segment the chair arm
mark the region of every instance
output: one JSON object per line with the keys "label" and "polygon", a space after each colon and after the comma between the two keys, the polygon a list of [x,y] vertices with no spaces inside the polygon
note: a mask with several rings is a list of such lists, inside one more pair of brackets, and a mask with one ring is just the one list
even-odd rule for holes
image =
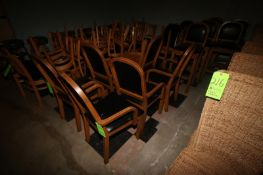
{"label": "chair arm", "polygon": [[138,112],[136,108],[131,106],[130,106],[128,107],[127,107],[120,111],[105,119],[101,120],[98,121],[98,122],[101,126],[105,126],[114,121],[120,118],[130,112],[133,112],[133,117],[134,117],[138,116]]}
{"label": "chair arm", "polygon": [[160,83],[156,85],[151,91],[146,93],[146,96],[147,98],[153,95],[155,92],[164,87],[164,83]]}
{"label": "chair arm", "polygon": [[85,93],[88,94],[96,90],[98,90],[98,95],[99,97],[103,97],[104,87],[100,84],[95,81],[90,81],[86,83],[81,86],[82,89],[84,89]]}
{"label": "chair arm", "polygon": [[149,81],[150,74],[154,72],[155,73],[156,73],[166,76],[171,77],[172,75],[173,74],[169,73],[156,69],[149,69],[146,74],[146,81]]}

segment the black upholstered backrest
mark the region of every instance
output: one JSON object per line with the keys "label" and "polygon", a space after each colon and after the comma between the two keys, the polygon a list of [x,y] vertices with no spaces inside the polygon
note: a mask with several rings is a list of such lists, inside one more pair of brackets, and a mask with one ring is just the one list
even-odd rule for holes
{"label": "black upholstered backrest", "polygon": [[220,28],[218,33],[217,40],[227,41],[232,42],[238,43],[240,40],[243,33],[243,25],[241,23],[233,21],[228,21],[224,23],[223,23]]}
{"label": "black upholstered backrest", "polygon": [[176,41],[180,33],[181,29],[179,25],[177,24],[169,24],[165,29],[165,31],[164,31],[162,39],[163,39],[163,45],[173,48],[175,47]]}
{"label": "black upholstered backrest", "polygon": [[156,37],[156,38],[152,40],[147,49],[144,60],[144,65],[145,65],[150,62],[152,62],[155,58],[159,54],[161,46],[162,46],[162,38],[160,37]]}
{"label": "black upholstered backrest", "polygon": [[105,59],[99,49],[94,46],[90,45],[81,45],[82,54],[87,56],[87,58],[84,56],[85,59],[88,59],[95,73],[96,72],[105,75],[107,75],[106,71],[106,67],[105,60],[102,59]]}
{"label": "black upholstered backrest", "polygon": [[205,40],[207,39],[209,30],[207,25],[203,23],[195,23],[193,24],[189,27],[189,28],[185,38],[186,43],[187,42],[193,42],[199,44],[201,44],[207,41]]}
{"label": "black upholstered backrest", "polygon": [[213,20],[204,20],[203,23],[205,23],[209,28],[209,32],[208,37],[211,38],[215,38],[217,32],[219,28],[219,25],[217,21]]}
{"label": "black upholstered backrest", "polygon": [[143,93],[143,88],[142,90],[143,84],[142,86],[144,76],[142,68],[136,63],[128,59],[124,58],[116,58],[111,61],[111,63],[112,71],[114,79],[114,81],[117,86],[117,91],[118,89],[118,88],[135,93],[141,96]]}

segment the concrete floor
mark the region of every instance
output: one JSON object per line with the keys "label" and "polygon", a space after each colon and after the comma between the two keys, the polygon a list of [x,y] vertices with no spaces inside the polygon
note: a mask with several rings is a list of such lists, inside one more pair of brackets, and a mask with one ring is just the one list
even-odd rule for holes
{"label": "concrete floor", "polygon": [[99,174],[140,175],[147,174],[155,175],[164,174],[171,163],[179,153],[187,144],[191,135],[197,126],[205,99],[204,95],[208,82],[208,78],[206,78],[196,87],[191,87],[190,91],[187,98],[179,108],[169,107],[169,112],[164,112],[160,115],[156,113],[152,117],[159,121],[158,129],[154,136],[146,143],[137,139],[133,136],[111,157],[109,163],[105,165],[102,158],[89,144],[85,142],[83,131],[77,133],[74,120],[67,122],[60,119],[58,113],[53,109],[56,105],[55,99],[50,96],[44,97],[44,107],[38,107],[35,96],[27,92],[27,98],[23,98],[12,80],[6,80],[0,77],[0,109],[1,113],[0,122],[0,135],[1,139],[0,150],[1,167],[0,174],[80,174]]}

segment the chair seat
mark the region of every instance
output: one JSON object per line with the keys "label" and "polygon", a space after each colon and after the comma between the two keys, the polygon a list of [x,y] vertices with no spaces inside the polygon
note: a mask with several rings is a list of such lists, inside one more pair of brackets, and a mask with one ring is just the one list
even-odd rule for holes
{"label": "chair seat", "polygon": [[[127,107],[131,106],[131,104],[125,100],[125,99],[115,93],[111,93],[103,99],[98,101],[99,102],[94,102],[94,106],[96,109],[101,118],[101,119],[105,119],[118,112],[122,110]],[[128,113],[122,117],[112,122],[106,126],[107,131],[110,132],[115,129],[121,126],[125,123],[133,118],[133,113]],[[95,122],[94,118],[89,115],[85,115],[93,122]],[[139,113],[140,113],[142,114],[143,113],[139,111]]]}
{"label": "chair seat", "polygon": [[171,78],[162,74],[160,74],[156,72],[151,72],[149,79],[149,81],[152,81],[158,83],[162,83],[162,82],[166,84],[167,84],[170,79]]}

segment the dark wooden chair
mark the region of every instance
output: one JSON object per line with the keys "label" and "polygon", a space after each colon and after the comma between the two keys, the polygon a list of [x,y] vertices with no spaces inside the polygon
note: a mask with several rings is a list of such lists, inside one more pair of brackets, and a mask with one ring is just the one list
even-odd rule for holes
{"label": "dark wooden chair", "polygon": [[116,88],[117,93],[122,95],[129,100],[129,102],[144,111],[146,115],[148,110],[154,103],[158,103],[158,99],[159,101],[158,113],[162,113],[163,101],[163,97],[164,89],[162,83],[156,84],[149,83],[145,81],[145,75],[142,67],[133,61],[126,58],[115,58],[110,61],[110,65]]}
{"label": "dark wooden chair", "polygon": [[[193,83],[197,83],[200,81],[201,77],[201,73],[208,53],[206,47],[206,43],[208,38],[209,30],[208,26],[204,23],[194,23],[189,26],[185,36],[184,37],[181,44],[178,44],[175,48],[175,50],[180,51],[183,53],[190,45],[194,45],[195,49],[195,51],[194,55],[190,61],[190,63],[188,66],[187,70],[189,70],[187,74],[186,74],[182,77],[188,84],[188,82]],[[188,90],[189,89],[185,90],[188,91]]]}
{"label": "dark wooden chair", "polygon": [[[94,128],[94,130],[100,133],[103,137],[103,146],[104,164],[108,163],[109,159],[109,149],[110,145],[109,141],[110,137],[117,133],[122,131],[126,128],[132,125],[137,126],[136,137],[138,139],[143,128],[145,120],[145,115],[139,116],[139,114],[143,113],[139,111],[129,103],[115,93],[111,93],[105,97],[100,99],[96,103],[92,103],[89,97],[87,97],[83,90],[66,74],[62,73],[61,75],[61,79],[68,91],[72,99],[78,107],[83,117],[85,132],[86,141],[89,141],[90,137],[89,132],[89,125]],[[90,87],[91,91],[92,90],[97,87],[94,84],[94,87]]]}
{"label": "dark wooden chair", "polygon": [[[66,104],[73,107],[74,112],[74,116],[76,123],[77,130],[80,131],[81,129],[81,120],[80,115],[78,109],[75,104],[71,100],[68,95],[67,91],[59,78],[59,74],[58,73],[52,65],[46,60],[32,55],[32,59],[34,63],[43,76],[46,81],[50,84],[51,89],[50,89],[55,97],[58,105],[58,108],[61,119],[65,119],[65,111],[64,104]],[[97,83],[94,81],[88,81],[84,83],[82,82],[77,82],[84,91],[88,88]],[[102,96],[103,92],[99,91],[96,93],[89,95],[89,96],[92,100],[96,98],[98,96]],[[104,88],[101,85],[100,89]]]}
{"label": "dark wooden chair", "polygon": [[244,32],[244,27],[242,23],[235,21],[225,21],[220,27],[216,36],[215,41],[210,44],[209,47],[208,59],[206,60],[203,75],[205,71],[210,73],[216,70],[221,69],[226,69],[230,62],[233,53],[240,50],[242,48]]}
{"label": "dark wooden chair", "polygon": [[26,96],[26,94],[24,90],[24,88],[29,89],[29,90],[34,92],[35,95],[40,106],[42,106],[42,99],[40,93],[40,91],[45,90],[47,90],[47,86],[45,81],[43,80],[41,75],[37,68],[36,68],[31,60],[21,62],[23,61],[20,59],[15,55],[10,53],[7,49],[3,48],[1,50],[3,54],[2,56],[6,59],[7,59],[11,66],[13,71],[12,74],[15,81],[19,89],[22,96]]}
{"label": "dark wooden chair", "polygon": [[147,71],[147,75],[146,79],[148,82],[155,83],[164,83],[165,85],[164,106],[165,111],[167,112],[168,110],[168,106],[170,97],[172,93],[170,92],[174,91],[173,94],[173,98],[175,98],[176,99],[179,93],[179,87],[182,76],[185,69],[192,57],[194,53],[195,49],[193,46],[190,46],[184,53],[181,57],[176,57],[176,61],[175,59],[169,59],[165,61],[169,64],[169,69],[167,68],[166,70],[162,69],[162,70],[154,68],[155,69],[150,69]]}

